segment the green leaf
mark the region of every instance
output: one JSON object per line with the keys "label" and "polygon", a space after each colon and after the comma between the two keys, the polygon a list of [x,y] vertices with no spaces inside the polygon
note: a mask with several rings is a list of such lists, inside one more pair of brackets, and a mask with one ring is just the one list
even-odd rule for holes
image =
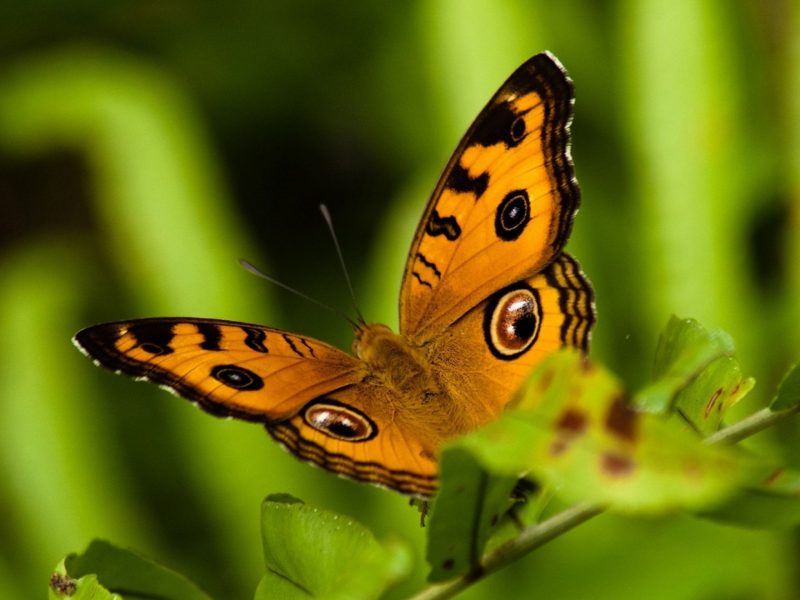
{"label": "green leaf", "polygon": [[56,568],[51,576],[48,594],[48,600],[123,600],[121,596],[111,593],[98,582],[96,574],[86,575],[77,580],[68,575],[63,560]]}
{"label": "green leaf", "polygon": [[268,572],[260,580],[255,593],[254,600],[266,600],[304,598],[314,598],[315,596],[308,592],[299,588],[292,582],[273,572]]}
{"label": "green leaf", "polygon": [[56,600],[67,598],[74,600],[122,600],[123,596],[127,600],[158,598],[162,600],[210,600],[208,596],[186,579],[170,570],[128,550],[122,549],[102,540],[93,540],[83,554],[71,554],[57,566],[50,580],[49,599]]}
{"label": "green leaf", "polygon": [[589,363],[576,352],[567,350],[558,352],[544,360],[523,387],[517,407],[483,429],[462,439],[458,444],[474,454],[494,474],[516,476],[528,471],[552,486],[566,502],[589,501],[623,512],[660,512],[682,508],[695,509],[712,505],[728,497],[744,479],[752,477],[752,466],[735,448],[705,444],[680,421],[636,411],[626,403],[620,383],[605,369]]}
{"label": "green leaf", "polygon": [[655,413],[666,413],[673,407],[675,398],[681,390],[716,358],[733,355],[734,347],[731,337],[722,330],[705,328],[693,319],[679,319],[673,315],[659,339],[654,362],[653,377],[654,381],[639,392],[633,402],[638,408]]}
{"label": "green leaf", "polygon": [[784,470],[776,470],[761,486],[742,489],[722,505],[702,515],[706,517],[745,527],[779,529],[796,527],[800,522],[800,472]]}
{"label": "green leaf", "polygon": [[675,408],[702,433],[707,435],[719,429],[727,410],[747,394],[755,384],[754,378],[743,378],[738,360],[731,356],[722,356],[715,359],[682,389],[678,393],[674,401]]}
{"label": "green leaf", "polygon": [[477,565],[489,538],[503,521],[503,517],[515,502],[510,498],[518,481],[517,477],[495,476],[486,472],[472,454],[456,445],[443,451],[440,463],[440,488],[429,524],[427,559],[432,568],[429,581],[443,581],[464,574]]}
{"label": "green leaf", "polygon": [[256,598],[260,600],[268,598],[296,598],[357,599],[376,598],[392,583],[407,574],[410,568],[410,557],[406,548],[398,544],[380,545],[365,527],[347,517],[304,504],[301,500],[284,494],[267,496],[262,505],[262,537],[267,573],[258,586]]}
{"label": "green leaf", "polygon": [[80,597],[101,599],[110,598],[120,598],[116,594],[124,595],[125,600],[141,598],[158,598],[162,600],[210,600],[210,598],[192,583],[180,575],[162,566],[131,551],[119,548],[103,540],[93,540],[83,554],[70,554],[64,561],[64,572],[60,574],[76,581],[76,590],[88,595]]}
{"label": "green leaf", "polygon": [[779,385],[776,395],[770,404],[770,409],[774,411],[788,410],[800,406],[800,364],[795,364],[787,373]]}

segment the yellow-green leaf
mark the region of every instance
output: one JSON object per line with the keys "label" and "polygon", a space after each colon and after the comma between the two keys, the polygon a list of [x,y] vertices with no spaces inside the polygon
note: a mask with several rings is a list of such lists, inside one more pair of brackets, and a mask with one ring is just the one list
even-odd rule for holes
{"label": "yellow-green leaf", "polygon": [[707,329],[693,319],[683,319],[673,316],[660,336],[655,356],[652,383],[639,391],[633,402],[638,408],[655,413],[667,413],[674,405],[676,396],[714,360],[723,356],[731,356],[734,351],[733,341],[726,332],[716,329]]}
{"label": "yellow-green leaf", "polygon": [[762,484],[740,490],[725,503],[711,511],[703,514],[707,517],[746,527],[769,528],[792,528],[800,524],[800,472],[782,469],[777,469]]}
{"label": "yellow-green leaf", "polygon": [[624,512],[660,512],[683,508],[697,509],[715,504],[730,495],[744,479],[752,476],[750,463],[734,448],[704,444],[696,434],[679,421],[637,411],[627,404],[622,386],[606,369],[588,362],[574,351],[561,351],[546,359],[535,371],[521,391],[517,407],[483,429],[462,439],[459,444],[474,454],[487,469],[493,473],[515,476],[528,472],[552,485],[557,494],[568,501],[590,501]]}
{"label": "yellow-green leaf", "polygon": [[718,430],[727,411],[754,387],[755,381],[752,377],[743,377],[738,360],[732,356],[720,356],[707,365],[697,376],[678,392],[674,402],[675,408],[702,433],[706,435]]}
{"label": "yellow-green leaf", "polygon": [[284,494],[267,496],[262,505],[262,537],[267,573],[260,583],[256,596],[257,600],[272,598],[299,599],[314,598],[360,600],[379,597],[390,584],[405,575],[410,568],[410,558],[406,548],[398,544],[381,545],[366,528],[351,518],[305,504],[300,500]]}

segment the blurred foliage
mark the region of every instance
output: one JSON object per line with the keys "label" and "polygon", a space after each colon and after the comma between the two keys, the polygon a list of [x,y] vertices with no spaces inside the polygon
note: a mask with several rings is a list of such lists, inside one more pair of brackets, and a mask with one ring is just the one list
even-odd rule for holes
{"label": "blurred foliage", "polygon": [[[0,317],[6,341],[0,348],[0,509],[0,596],[11,598],[39,597],[54,563],[95,536],[136,547],[188,576],[214,597],[249,598],[260,577],[259,505],[267,493],[290,492],[316,505],[357,517],[380,538],[393,533],[415,548],[415,574],[391,593],[398,598],[420,587],[426,572],[419,518],[400,495],[338,479],[296,462],[252,425],[212,419],[161,392],[94,370],[67,342],[76,330],[94,322],[130,317],[181,314],[256,320],[348,346],[349,327],[321,310],[266,287],[235,265],[244,255],[284,281],[342,308],[349,304],[316,204],[328,203],[367,318],[396,324],[396,298],[408,243],[427,196],[459,136],[503,79],[523,60],[547,47],[561,59],[577,84],[573,153],[584,199],[569,248],[580,259],[597,290],[599,319],[592,353],[632,383],[646,381],[657,333],[670,313],[690,315],[733,334],[741,362],[760,384],[731,411],[741,416],[766,403],[786,369],[800,354],[800,6],[788,1],[738,3],[640,0],[546,2],[426,0],[411,3],[239,2],[44,2],[0,5]],[[566,598],[787,598],[800,596],[796,532],[756,532],[676,516],[637,522],[605,514],[463,594],[467,598],[531,595]],[[783,455],[782,461],[800,468],[800,437],[794,422],[747,442]]]}

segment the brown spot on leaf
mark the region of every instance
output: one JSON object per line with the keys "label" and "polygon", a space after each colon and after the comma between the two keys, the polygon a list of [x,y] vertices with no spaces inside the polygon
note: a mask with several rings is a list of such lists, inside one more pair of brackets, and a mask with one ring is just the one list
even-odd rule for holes
{"label": "brown spot on leaf", "polygon": [[686,463],[683,468],[683,470],[687,477],[697,480],[702,478],[704,474],[703,468],[701,464],[698,460],[694,459],[689,459]]}
{"label": "brown spot on leaf", "polygon": [[773,471],[766,479],[763,484],[768,486],[773,484],[784,474],[784,469],[778,468]]}
{"label": "brown spot on leaf", "polygon": [[576,438],[583,434],[587,426],[588,419],[584,413],[574,409],[567,409],[561,415],[555,423],[556,433],[556,438],[552,443],[550,447],[550,452],[554,457],[564,453],[568,448],[569,444]]}
{"label": "brown spot on leaf", "polygon": [[496,514],[492,516],[492,517],[490,520],[490,526],[494,527],[495,526],[496,526],[499,520],[499,516]]}
{"label": "brown spot on leaf", "polygon": [[51,588],[61,596],[72,596],[77,589],[76,580],[59,573],[52,573],[49,583]]}
{"label": "brown spot on leaf", "polygon": [[[723,388],[718,388],[711,396],[708,401],[704,410],[704,418],[708,418],[715,405],[717,401],[723,393]],[[721,409],[721,402],[719,406]]]}
{"label": "brown spot on leaf", "polygon": [[556,426],[559,432],[565,433],[571,436],[576,436],[581,434],[585,430],[587,423],[587,418],[583,413],[574,409],[567,409],[561,416],[557,422]]}
{"label": "brown spot on leaf", "polygon": [[633,470],[635,465],[632,459],[626,456],[609,452],[602,454],[601,465],[602,470],[612,477],[621,477],[629,475]]}
{"label": "brown spot on leaf", "polygon": [[634,442],[636,438],[636,432],[639,415],[625,400],[623,396],[618,396],[612,403],[606,417],[605,426],[611,433],[620,438],[630,442]]}
{"label": "brown spot on leaf", "polygon": [[451,558],[446,560],[442,563],[442,568],[447,571],[452,570],[455,565],[455,560]]}
{"label": "brown spot on leaf", "polygon": [[552,369],[548,369],[543,372],[540,378],[539,387],[541,392],[546,392],[552,384],[554,377],[554,373]]}
{"label": "brown spot on leaf", "polygon": [[550,447],[550,453],[554,456],[558,456],[564,453],[567,449],[569,444],[565,438],[560,438],[553,441]]}

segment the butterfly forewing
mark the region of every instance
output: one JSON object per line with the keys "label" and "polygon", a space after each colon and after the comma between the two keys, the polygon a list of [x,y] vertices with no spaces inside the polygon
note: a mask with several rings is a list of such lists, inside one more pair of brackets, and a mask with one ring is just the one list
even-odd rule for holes
{"label": "butterfly forewing", "polygon": [[75,344],[101,366],[164,386],[215,414],[268,422],[291,417],[307,402],[330,391],[355,383],[363,377],[363,368],[355,358],[324,343],[284,331],[243,323],[204,319],[157,318],[103,324],[84,329],[75,336]]}
{"label": "butterfly forewing", "polygon": [[417,230],[406,267],[400,298],[400,328],[402,333],[419,343],[429,340],[496,290],[541,271],[560,251],[566,242],[579,199],[579,193],[569,155],[569,125],[572,116],[573,86],[560,64],[547,52],[533,57],[512,74],[483,110],[461,141],[436,187]]}

